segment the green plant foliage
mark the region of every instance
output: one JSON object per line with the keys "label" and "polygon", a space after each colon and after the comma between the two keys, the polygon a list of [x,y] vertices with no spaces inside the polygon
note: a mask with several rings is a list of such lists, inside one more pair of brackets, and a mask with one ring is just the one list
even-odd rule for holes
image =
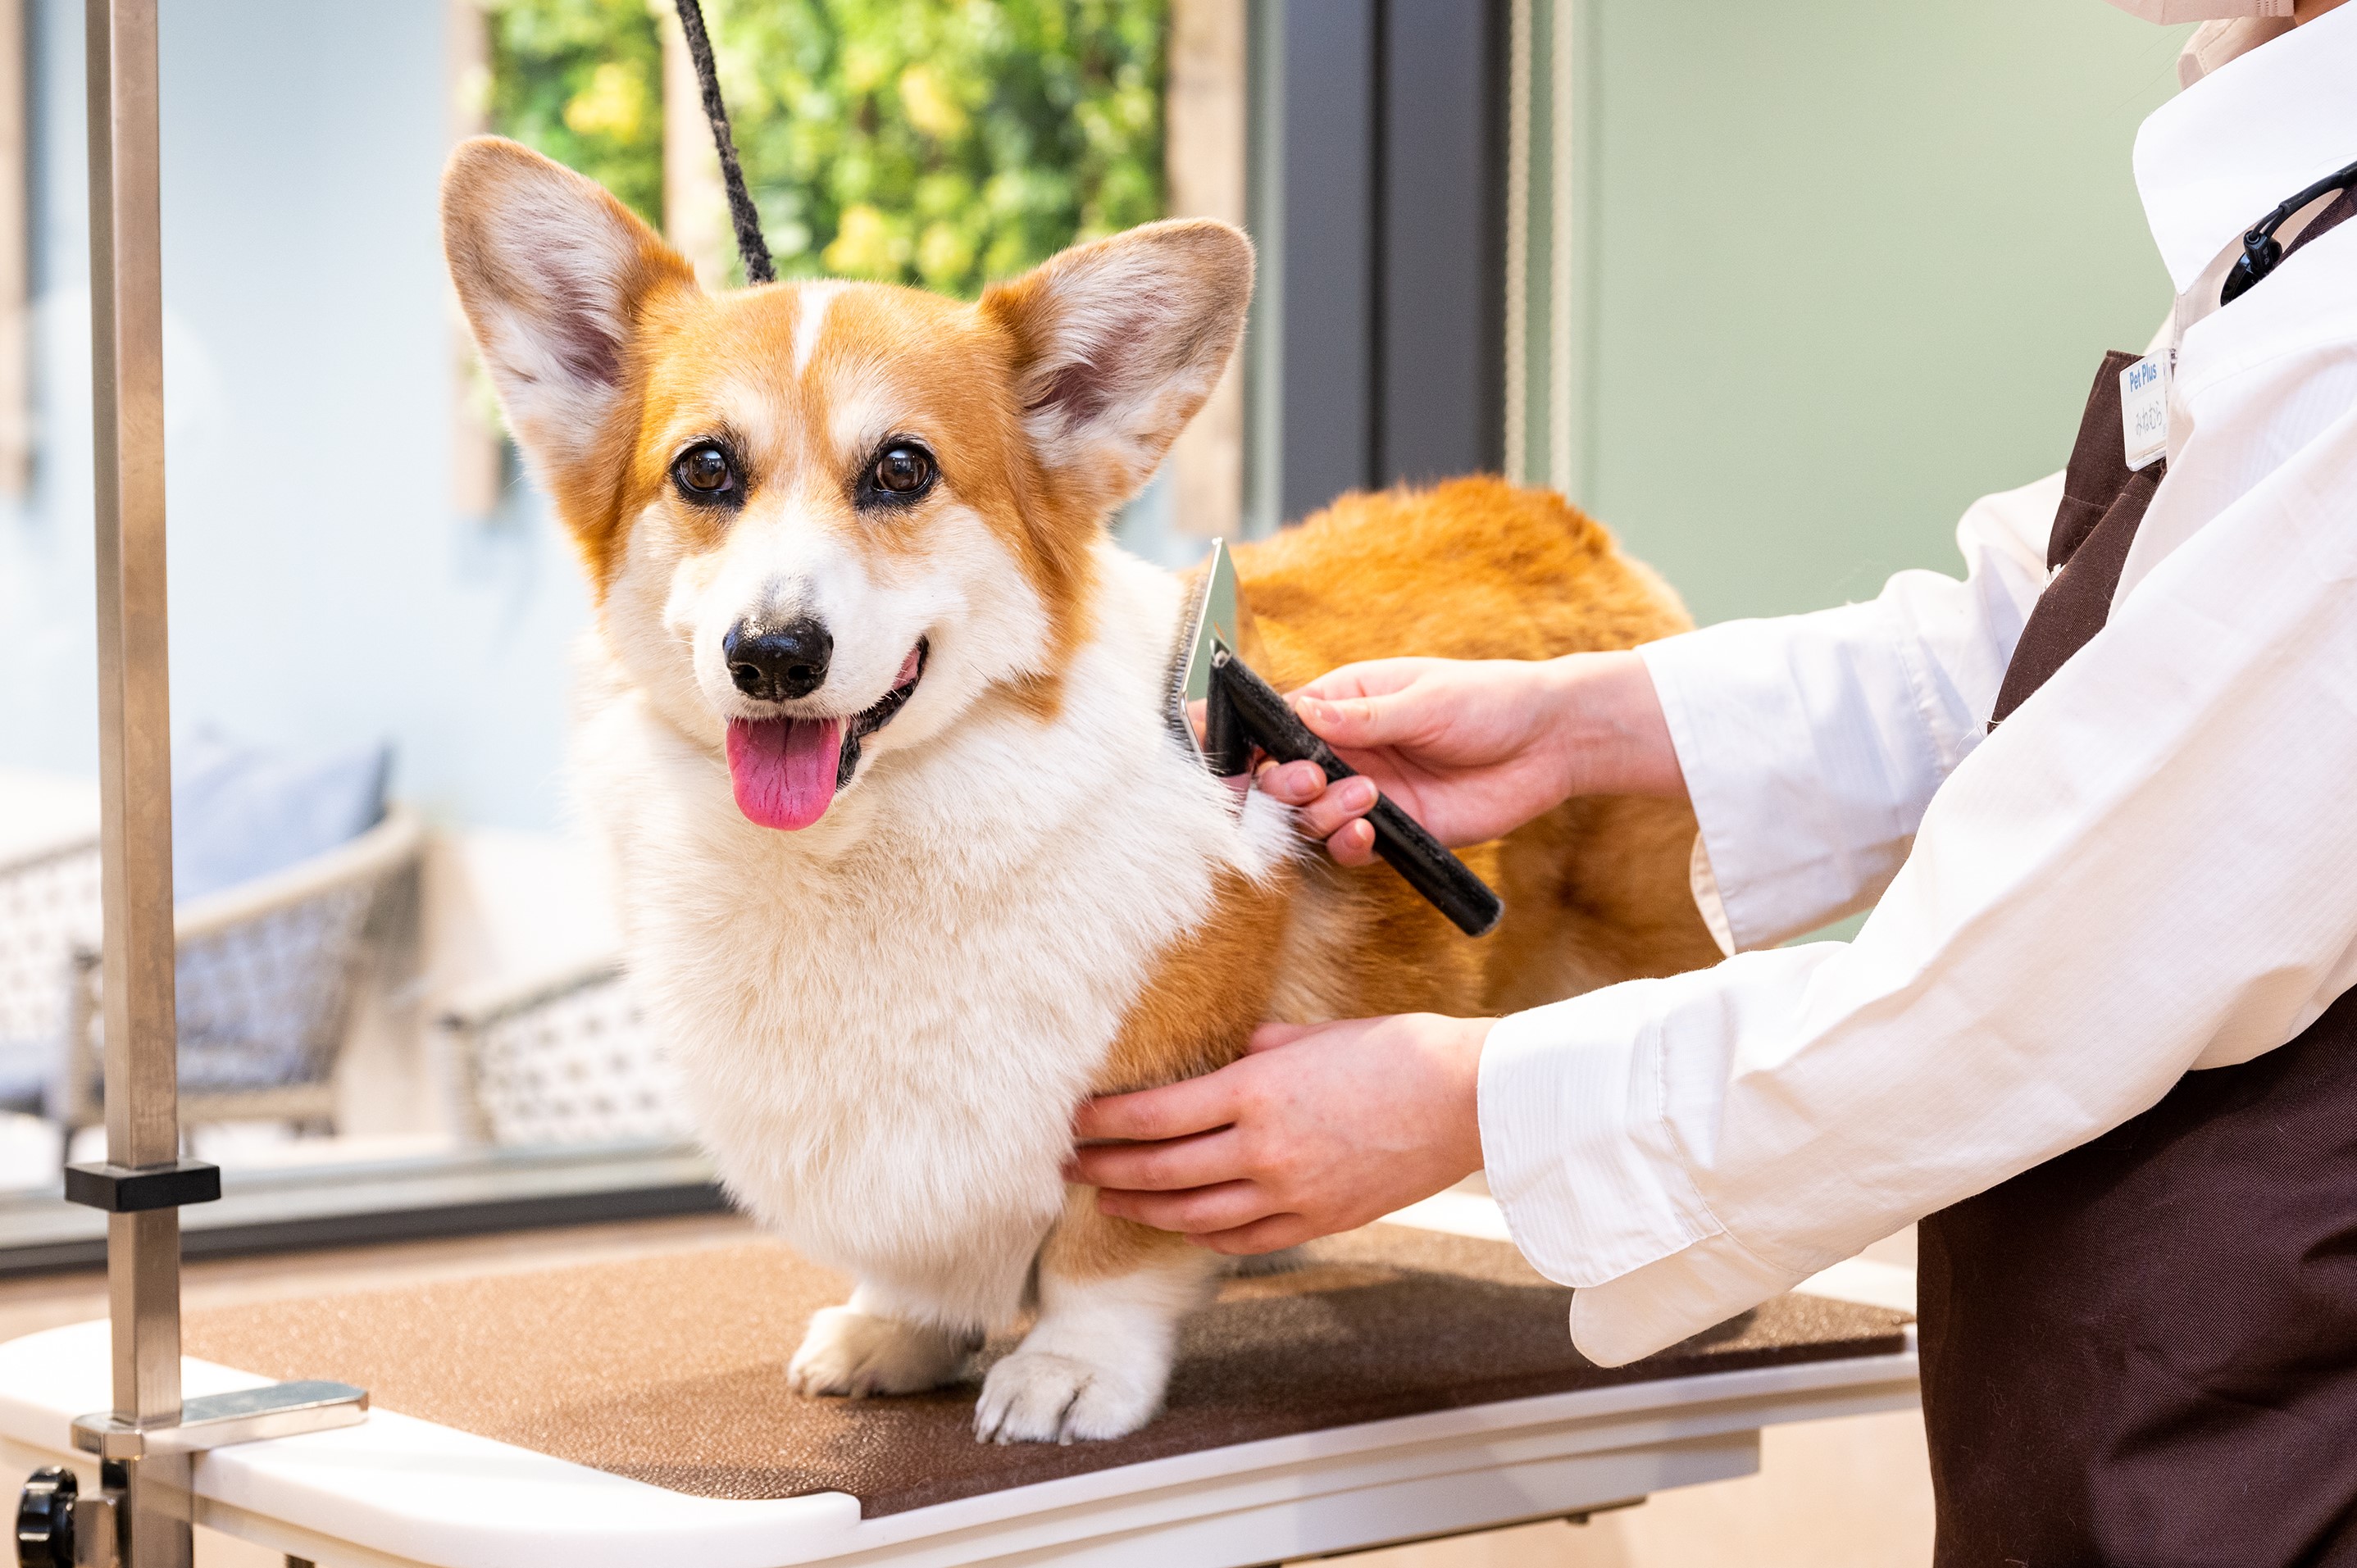
{"label": "green plant foliage", "polygon": [[[737,145],[780,276],[835,275],[906,282],[970,297],[989,281],[1021,272],[1069,244],[1161,217],[1164,204],[1162,113],[1168,0],[705,0]],[[493,23],[492,120],[496,128],[597,179],[658,224],[662,203],[661,56],[648,0],[484,0]]]}
{"label": "green plant foliage", "polygon": [[489,113],[491,127],[598,181],[654,226],[662,222],[662,121],[661,43],[647,0],[481,0],[490,27],[491,55]]}
{"label": "green plant foliage", "polygon": [[1162,115],[1167,0],[730,0],[714,9],[726,92],[741,156],[781,275],[827,274],[908,282],[970,296],[990,280],[1019,273],[1069,244],[1161,217],[1164,200]]}

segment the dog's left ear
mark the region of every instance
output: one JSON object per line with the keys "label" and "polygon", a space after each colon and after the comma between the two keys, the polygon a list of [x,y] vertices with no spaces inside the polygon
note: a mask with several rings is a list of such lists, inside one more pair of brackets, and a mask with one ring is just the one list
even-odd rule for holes
{"label": "dog's left ear", "polygon": [[1011,334],[1017,348],[1016,389],[1034,448],[1060,489],[1100,515],[1142,489],[1184,426],[1208,398],[1235,349],[1252,292],[1254,263],[1251,242],[1237,230],[1211,220],[1157,222],[1066,251],[1022,277],[986,290],[979,308]]}
{"label": "dog's left ear", "polygon": [[[475,338],[518,442],[564,501],[574,495],[609,495],[614,485],[610,467],[633,412],[632,360],[646,321],[657,302],[696,294],[692,268],[615,198],[588,179],[513,142],[481,136],[460,145],[449,161],[443,183],[443,227],[447,263]],[[585,520],[567,515],[577,531]]]}

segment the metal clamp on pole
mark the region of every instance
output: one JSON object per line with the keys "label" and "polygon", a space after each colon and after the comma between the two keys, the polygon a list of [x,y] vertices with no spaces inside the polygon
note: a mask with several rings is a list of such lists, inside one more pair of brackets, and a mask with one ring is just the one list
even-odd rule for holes
{"label": "metal clamp on pole", "polygon": [[365,1416],[366,1392],[342,1384],[296,1383],[188,1402],[181,1398],[179,1205],[219,1197],[218,1169],[181,1159],[178,1101],[166,557],[156,0],[85,0],[89,158],[102,855],[106,1163],[69,1169],[68,1196],[107,1212],[113,1409],[74,1422],[75,1446],[102,1456],[102,1493],[85,1498],[70,1470],[37,1472],[19,1499],[18,1562],[48,1568],[192,1568],[189,1455],[223,1444],[351,1424]]}
{"label": "metal clamp on pole", "polygon": [[190,1455],[222,1446],[356,1424],[364,1419],[369,1402],[366,1391],[337,1381],[299,1380],[184,1401],[178,1421],[168,1426],[145,1426],[126,1423],[112,1412],[76,1417],[72,1434],[77,1449],[112,1460],[139,1459],[155,1455]]}

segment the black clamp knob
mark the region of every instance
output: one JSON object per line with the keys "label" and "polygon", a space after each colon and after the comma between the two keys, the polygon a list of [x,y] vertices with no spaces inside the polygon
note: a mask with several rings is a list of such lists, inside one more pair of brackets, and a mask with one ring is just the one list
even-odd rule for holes
{"label": "black clamp knob", "polygon": [[47,1467],[34,1471],[22,1490],[16,1521],[16,1561],[20,1568],[72,1568],[75,1559],[74,1514],[80,1484],[72,1469]]}

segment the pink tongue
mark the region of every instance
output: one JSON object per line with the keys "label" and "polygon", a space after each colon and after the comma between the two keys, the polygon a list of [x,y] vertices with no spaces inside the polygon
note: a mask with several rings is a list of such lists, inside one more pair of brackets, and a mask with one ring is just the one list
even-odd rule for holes
{"label": "pink tongue", "polygon": [[836,786],[842,730],[840,718],[822,720],[735,720],[729,725],[726,747],[736,801],[745,817],[758,825],[786,831],[801,830],[817,822],[828,808]]}

